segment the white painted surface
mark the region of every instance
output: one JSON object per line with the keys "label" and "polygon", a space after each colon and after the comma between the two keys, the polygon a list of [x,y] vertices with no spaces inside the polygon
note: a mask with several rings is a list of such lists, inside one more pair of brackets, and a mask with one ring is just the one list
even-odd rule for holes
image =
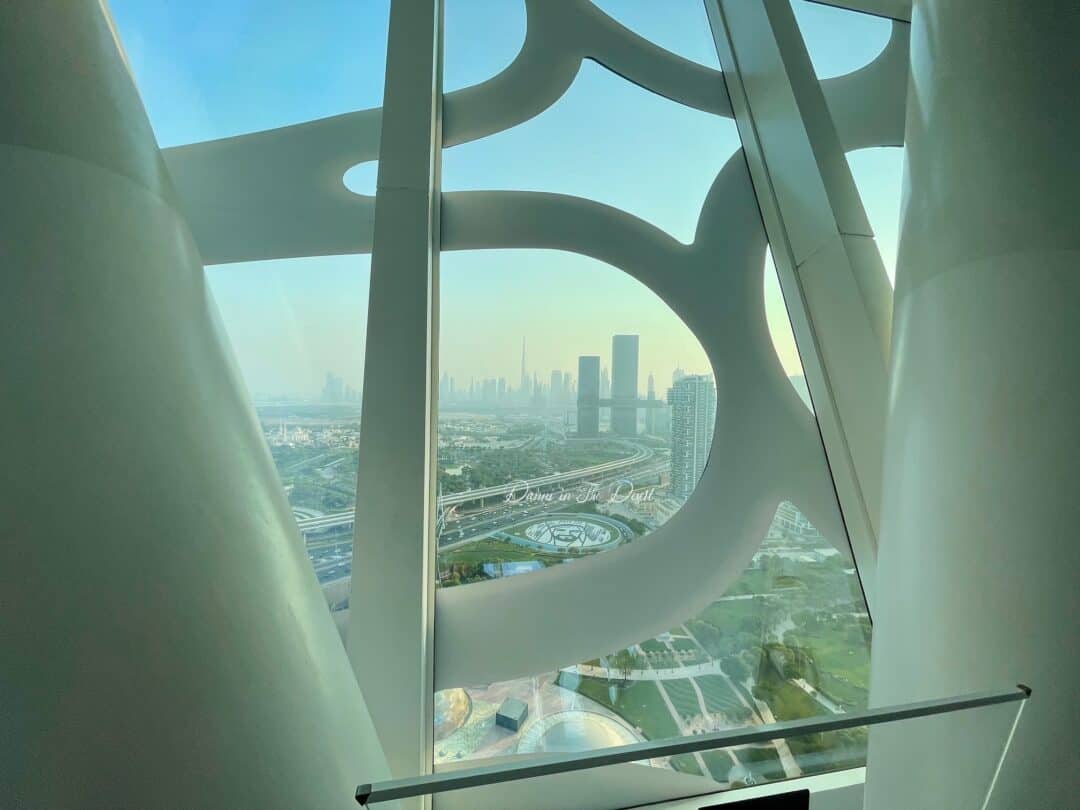
{"label": "white painted surface", "polygon": [[17,3],[0,6],[0,220],[0,380],[0,443],[5,461],[0,468],[0,706],[0,805],[7,807],[352,807],[355,772],[388,773],[358,689],[323,599],[206,287],[200,257],[176,208],[151,130],[98,2],[66,2],[62,15],[50,4]]}
{"label": "white painted surface", "polygon": [[[400,778],[429,772],[433,754],[432,632],[435,554],[435,499],[438,276],[438,158],[440,147],[439,27],[442,13],[442,0],[423,0],[411,3],[395,2],[391,8],[384,108],[374,224],[357,485],[356,515],[347,639],[349,656],[394,776]],[[402,804],[421,808],[422,798]]]}
{"label": "white painted surface", "polygon": [[[1080,204],[1080,162],[1075,143],[1080,111],[1069,91],[1076,78],[1075,42],[1080,30],[1080,9],[1072,2],[1050,2],[1036,10],[1023,0],[918,0],[912,20],[912,70],[907,129],[906,194],[898,268],[878,603],[875,618],[871,698],[876,705],[1025,683],[1034,688],[989,807],[994,809],[1073,807],[1080,790],[1076,766],[1076,731],[1080,549],[1074,528],[1080,523],[1080,420],[1080,332],[1075,309],[1080,296],[1080,238],[1075,217]],[[964,718],[942,718],[871,731],[866,808],[980,807],[1006,736],[1010,714],[987,710]]]}

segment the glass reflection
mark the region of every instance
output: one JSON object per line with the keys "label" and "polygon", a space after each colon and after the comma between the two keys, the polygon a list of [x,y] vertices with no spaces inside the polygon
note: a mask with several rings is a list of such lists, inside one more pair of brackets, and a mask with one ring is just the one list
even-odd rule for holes
{"label": "glass reflection", "polygon": [[344,620],[351,572],[353,520],[356,496],[361,395],[370,260],[367,256],[343,256],[245,263],[207,267],[208,283],[245,382],[251,394],[270,453],[290,503],[314,571],[335,617]]}
{"label": "glass reflection", "polygon": [[[438,693],[436,763],[509,754],[583,751],[636,741],[667,738],[864,709],[868,705],[870,622],[855,569],[791,502],[780,503],[762,546],[740,578],[702,613],[656,637],[558,671],[502,683],[472,686]],[[866,734],[864,728],[655,760],[650,765],[708,776],[724,786],[735,787],[860,765],[865,759]],[[509,707],[521,721],[515,724],[499,720]]]}

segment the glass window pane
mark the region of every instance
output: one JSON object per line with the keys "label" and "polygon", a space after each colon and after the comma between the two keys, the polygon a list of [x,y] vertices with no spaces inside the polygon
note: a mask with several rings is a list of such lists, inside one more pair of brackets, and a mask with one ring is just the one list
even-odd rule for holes
{"label": "glass window pane", "polygon": [[[208,288],[216,303],[239,370],[252,397],[267,443],[293,511],[315,572],[340,628],[347,613],[356,487],[357,451],[370,261],[368,256],[325,256],[211,266],[206,269]],[[237,0],[172,3],[161,0],[111,0],[110,9],[160,146],[166,147],[280,127],[381,105],[384,79],[390,0],[330,0],[302,9],[284,0]],[[358,193],[374,193],[374,160],[351,169],[347,181]]]}
{"label": "glass window pane", "polygon": [[166,147],[268,129],[381,105],[385,66],[389,0],[328,0],[304,5],[300,14],[296,3],[289,0],[111,0],[109,5],[160,146]]}
{"label": "glass window pane", "polygon": [[[524,0],[444,0],[444,38],[443,81],[444,93],[481,83],[495,76],[508,66],[518,54],[525,39],[526,27],[526,12]],[[483,47],[475,47],[476,29],[484,30],[488,35]]]}
{"label": "glass window pane", "polygon": [[877,243],[890,283],[894,285],[898,245],[902,190],[904,153],[901,147],[882,147],[854,151],[847,154],[847,159]]}
{"label": "glass window pane", "polygon": [[[870,622],[858,577],[849,560],[805,518],[794,503],[782,502],[759,549],[743,575],[705,610],[658,636],[543,675],[437,693],[436,764],[506,753],[569,752],[856,710],[866,709],[869,684]],[[863,765],[865,759],[866,729],[862,729],[652,761],[652,765],[710,777],[725,786],[733,787]],[[530,718],[515,735],[497,726],[495,716],[508,698],[527,704]]]}
{"label": "glass window pane", "polygon": [[816,74],[821,80],[852,72],[873,61],[884,49],[891,35],[892,22],[884,18],[803,0],[794,0],[792,6]]}
{"label": "glass window pane", "polygon": [[680,56],[718,70],[720,67],[704,4],[695,0],[669,0],[659,3],[648,0],[592,0],[594,4],[618,22],[656,45]]}
{"label": "glass window pane", "polygon": [[358,446],[370,260],[367,256],[343,256],[244,263],[208,267],[207,279],[241,373],[251,395],[270,451],[298,523],[311,563],[332,610],[342,622],[347,608],[352,559],[352,537],[357,485]]}
{"label": "glass window pane", "polygon": [[771,252],[767,249],[764,273],[764,287],[765,313],[771,340],[784,373],[806,406],[813,412],[813,408],[799,352],[789,318],[784,297]]}
{"label": "glass window pane", "polygon": [[716,398],[708,360],[697,339],[655,294],[619,270],[576,254],[548,251],[496,251],[444,252],[441,261],[440,302],[439,484],[440,520],[439,587],[447,587],[536,571],[627,545],[663,524],[689,496],[702,472],[710,445]]}
{"label": "glass window pane", "polygon": [[614,205],[649,222],[687,244],[693,240],[704,199],[721,167],[740,146],[734,121],[680,105],[631,84],[594,62],[585,61],[570,88],[554,105],[524,124],[479,140],[446,149],[443,154],[443,190],[509,189],[569,194]]}
{"label": "glass window pane", "polygon": [[[870,623],[812,412],[800,358],[732,121],[682,107],[587,61],[566,93],[544,112],[514,128],[443,151],[443,248],[440,271],[439,598],[458,609],[471,598],[494,616],[553,585],[547,602],[536,600],[534,626],[496,625],[490,636],[492,672],[521,645],[545,648],[548,661],[520,677],[478,676],[474,682],[449,683],[435,695],[435,766],[463,760],[556,751],[574,751],[842,711],[865,705]],[[731,787],[861,763],[866,739],[854,733],[653,761],[654,766],[705,776]],[[759,463],[732,450],[735,432],[768,435],[791,429],[809,444],[777,450],[776,480],[743,493],[734,508],[760,508],[753,532],[729,536],[722,487],[698,499],[703,522],[673,531],[713,472],[733,491]],[[660,612],[671,595],[666,577],[622,580],[639,551],[661,569],[686,570],[683,588],[696,589],[693,611],[671,616],[670,626],[630,638],[617,601],[626,595]],[[560,654],[560,638],[580,635],[582,622],[545,623],[575,572],[590,572],[588,610],[611,617],[611,633],[582,657]],[[743,542],[748,552],[723,572],[724,587],[691,586],[696,559],[680,550],[687,535],[715,548]],[[668,30],[656,4],[601,2],[601,6],[645,36]],[[608,495],[577,502],[576,494],[625,477],[651,490],[651,500],[625,506]],[[701,9],[694,38],[672,20],[670,50],[688,55],[698,34],[713,48]],[[603,240],[637,239],[648,232],[648,271]],[[815,476],[816,504],[800,504],[802,495],[788,486],[786,465]],[[436,675],[459,652],[445,643],[437,648]],[[664,273],[684,279],[690,301],[657,278]],[[751,390],[767,390],[768,407],[754,409]],[[626,223],[623,211],[664,232]]]}

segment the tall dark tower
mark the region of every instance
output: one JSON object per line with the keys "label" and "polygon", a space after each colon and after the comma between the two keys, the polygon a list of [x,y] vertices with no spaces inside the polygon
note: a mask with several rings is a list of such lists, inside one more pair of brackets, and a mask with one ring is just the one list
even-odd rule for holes
{"label": "tall dark tower", "polygon": [[614,335],[612,345],[612,397],[611,423],[613,433],[621,435],[637,435],[638,370],[638,357],[639,335]]}
{"label": "tall dark tower", "polygon": [[578,436],[584,438],[593,438],[599,435],[600,366],[600,358],[596,356],[580,356],[578,370],[577,429]]}

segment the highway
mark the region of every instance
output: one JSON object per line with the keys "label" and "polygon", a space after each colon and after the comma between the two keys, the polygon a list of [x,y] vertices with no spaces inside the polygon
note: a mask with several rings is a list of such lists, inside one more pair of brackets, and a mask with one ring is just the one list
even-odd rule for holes
{"label": "highway", "polygon": [[[502,504],[479,513],[467,515],[454,522],[453,527],[440,533],[439,540],[439,551],[454,549],[530,517],[549,512],[565,512],[574,505],[575,501],[556,501],[542,502]],[[657,475],[669,469],[669,464],[665,462],[625,475],[612,475],[589,482],[600,489],[618,481]]]}
{"label": "highway", "polygon": [[[351,575],[352,549],[352,534],[339,531],[353,524],[354,511],[350,509],[319,516],[299,519],[298,524],[304,533],[328,531],[330,536],[309,539],[306,546],[309,558],[321,584]],[[565,501],[538,501],[507,502],[503,501],[481,510],[463,515],[452,521],[452,529],[439,531],[439,550],[449,550],[461,546],[530,517],[549,512],[565,511],[569,504]],[[497,488],[485,488],[485,492],[500,488],[504,494],[524,489],[526,485],[531,489],[587,479],[587,485],[603,488],[621,481],[634,481],[659,475],[671,468],[668,459],[656,460],[653,451],[635,445],[635,454],[623,459],[559,474],[546,476]],[[627,466],[651,460],[649,464],[630,470]],[[476,491],[463,494],[475,497]]]}
{"label": "highway", "polygon": [[[437,502],[440,513],[448,507],[486,498],[505,496],[515,492],[535,491],[541,488],[583,479],[603,477],[649,460],[654,454],[653,449],[634,444],[635,454],[620,459],[570,471],[468,491],[441,496]],[[302,518],[297,521],[300,531],[305,534],[351,524],[354,520],[354,509],[350,508],[316,517]]]}

